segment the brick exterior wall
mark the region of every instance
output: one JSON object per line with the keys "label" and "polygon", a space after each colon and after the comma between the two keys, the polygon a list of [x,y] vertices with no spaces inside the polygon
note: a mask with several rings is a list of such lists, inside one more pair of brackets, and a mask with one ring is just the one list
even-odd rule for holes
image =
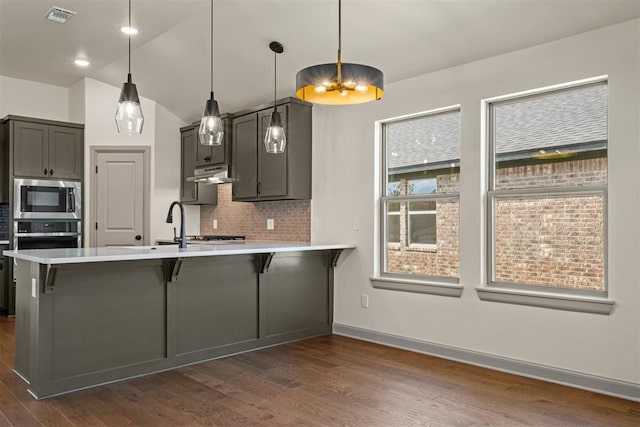
{"label": "brick exterior wall", "polygon": [[[258,241],[309,242],[311,232],[310,201],[236,202],[231,201],[231,184],[218,184],[218,204],[214,206],[201,206],[201,234],[232,235],[244,235],[247,240]],[[274,219],[275,226],[273,230],[266,230],[266,219]],[[217,219],[218,228],[213,230],[213,219]]]}
{"label": "brick exterior wall", "polygon": [[[496,280],[500,281],[549,286],[604,290],[604,202],[601,196],[584,196],[580,197],[561,197],[520,200],[511,199],[498,201],[496,208]],[[458,236],[459,204],[451,202],[438,202],[436,214],[437,230],[437,245],[432,249],[407,246],[404,239],[400,244],[389,244],[387,252],[388,272],[447,277],[458,277]],[[607,184],[607,167],[606,158],[597,158],[497,169],[496,187],[501,189],[540,186],[587,185]],[[437,177],[439,193],[458,191],[459,176],[455,173]]]}
{"label": "brick exterior wall", "polygon": [[[390,244],[387,253],[388,272],[458,278],[459,274],[459,240],[458,235],[459,213],[459,203],[456,199],[448,201],[437,201],[436,206],[436,246],[411,246],[407,245],[406,209],[404,204],[401,208],[401,215],[400,244]],[[450,193],[459,191],[459,173],[437,176],[437,193]],[[400,188],[400,194],[407,194],[407,182],[402,180]]]}
{"label": "brick exterior wall", "polygon": [[603,234],[604,214],[603,196],[578,197],[574,196],[522,200],[518,199],[499,200],[496,202],[495,245],[495,281],[599,290],[604,290],[603,252],[604,238]]}

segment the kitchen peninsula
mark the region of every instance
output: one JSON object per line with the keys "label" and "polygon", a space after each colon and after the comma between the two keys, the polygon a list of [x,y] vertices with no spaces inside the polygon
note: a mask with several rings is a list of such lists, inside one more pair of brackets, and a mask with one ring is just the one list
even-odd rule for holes
{"label": "kitchen peninsula", "polygon": [[29,392],[38,399],[289,341],[331,333],[333,305],[333,270],[342,251],[355,247],[351,245],[318,245],[287,243],[233,243],[220,245],[199,245],[181,249],[175,246],[123,247],[6,251],[5,255],[17,259],[16,343],[15,372],[29,383]]}

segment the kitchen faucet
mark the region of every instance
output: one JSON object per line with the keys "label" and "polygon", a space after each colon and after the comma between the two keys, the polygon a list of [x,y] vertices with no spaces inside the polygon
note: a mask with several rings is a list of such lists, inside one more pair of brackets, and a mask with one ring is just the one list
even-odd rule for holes
{"label": "kitchen faucet", "polygon": [[184,207],[182,203],[178,201],[175,201],[171,203],[166,220],[167,223],[173,223],[173,217],[172,213],[175,205],[178,205],[180,209],[180,217],[181,221],[180,234],[180,238],[176,239],[174,236],[174,241],[179,241],[179,248],[187,248],[186,240],[185,223],[185,216]]}

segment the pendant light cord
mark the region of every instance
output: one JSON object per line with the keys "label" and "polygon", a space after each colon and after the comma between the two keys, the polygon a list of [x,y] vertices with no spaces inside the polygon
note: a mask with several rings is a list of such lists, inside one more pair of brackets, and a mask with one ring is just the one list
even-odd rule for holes
{"label": "pendant light cord", "polygon": [[340,86],[342,82],[342,73],[341,50],[341,0],[338,0],[338,50],[337,73],[337,82]]}
{"label": "pendant light cord", "polygon": [[131,0],[129,0],[129,15],[128,19],[129,21],[128,42],[128,73],[130,76],[131,72]]}
{"label": "pendant light cord", "polygon": [[277,100],[276,90],[277,86],[277,52],[274,51],[274,112],[277,111],[277,104],[276,106]]}
{"label": "pendant light cord", "polygon": [[338,13],[338,54],[340,60],[341,50],[341,0],[339,0]]}
{"label": "pendant light cord", "polygon": [[214,16],[213,12],[214,4],[214,0],[211,0],[211,59],[210,57],[211,63],[211,99],[213,99],[214,76],[214,59],[213,54],[214,48],[213,43],[214,45]]}

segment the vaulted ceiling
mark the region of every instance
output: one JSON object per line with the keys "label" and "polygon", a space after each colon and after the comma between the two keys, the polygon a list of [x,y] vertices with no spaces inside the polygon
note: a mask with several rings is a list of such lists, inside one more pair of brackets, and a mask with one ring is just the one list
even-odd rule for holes
{"label": "vaulted ceiling", "polygon": [[[640,0],[343,0],[342,41],[343,61],[369,64],[384,70],[386,83],[504,53],[640,17]],[[284,44],[285,52],[278,57],[278,97],[291,96],[295,90],[295,74],[300,69],[313,64],[335,62],[337,46],[337,0],[216,0],[214,8],[215,90],[222,112],[233,111],[269,101],[273,96],[273,54],[268,47],[269,41],[276,40]],[[127,38],[118,29],[127,22],[127,0],[0,0],[0,75],[70,87],[85,75],[119,87],[126,78],[127,62]],[[132,74],[141,95],[156,100],[185,121],[194,121],[200,116],[209,91],[210,67],[210,2],[206,0],[132,0],[134,26],[141,31],[132,38]],[[53,5],[78,12],[65,24],[53,23],[43,18],[44,13]],[[86,70],[76,67],[72,60],[83,55],[92,62]]]}

